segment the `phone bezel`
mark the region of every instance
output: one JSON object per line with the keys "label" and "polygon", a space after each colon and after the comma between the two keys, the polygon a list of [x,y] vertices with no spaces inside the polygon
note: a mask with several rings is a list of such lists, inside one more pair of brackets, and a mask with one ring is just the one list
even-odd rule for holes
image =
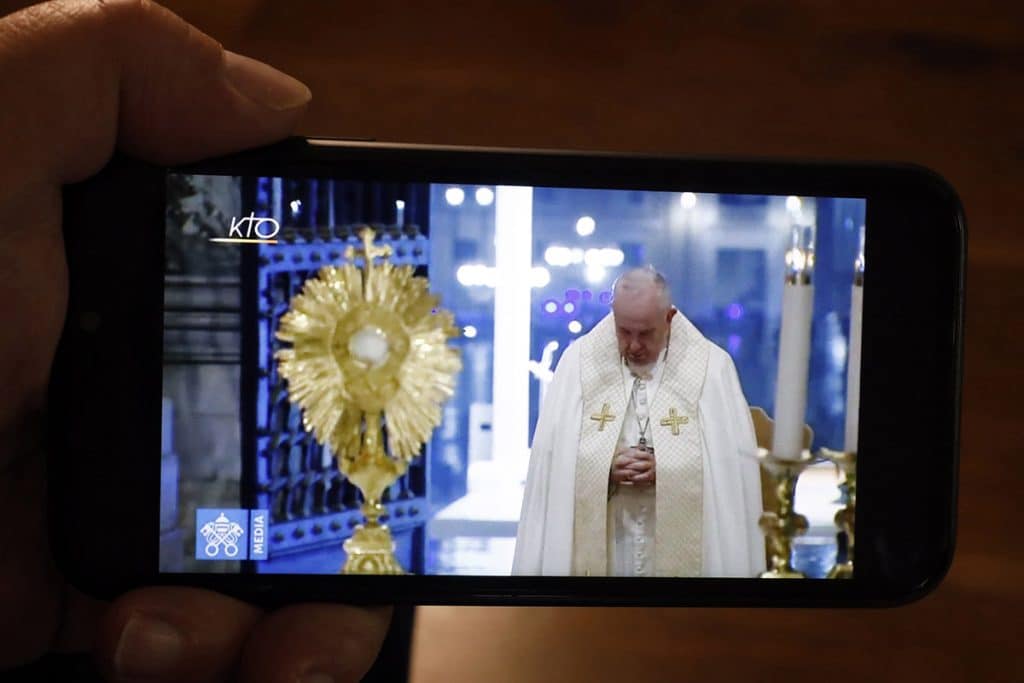
{"label": "phone bezel", "polygon": [[[956,484],[958,467],[966,226],[961,205],[950,185],[931,171],[913,165],[759,160],[699,159],[613,154],[442,147],[294,138],[272,146],[168,169],[118,157],[99,175],[65,191],[65,236],[71,285],[67,321],[54,369],[51,391],[51,475],[55,553],[66,576],[85,591],[105,598],[140,585],[171,584],[206,587],[267,605],[300,600],[332,600],[361,603],[482,604],[858,606],[898,604],[918,598],[937,585],[951,563],[955,539]],[[159,449],[165,172],[491,184],[512,184],[782,195],[864,197],[867,201],[867,224],[860,449],[863,455],[858,464],[856,573],[852,580],[765,581],[760,579],[524,577],[376,576],[157,574],[159,457],[145,457]],[[83,517],[112,520],[101,529],[79,527]]]}

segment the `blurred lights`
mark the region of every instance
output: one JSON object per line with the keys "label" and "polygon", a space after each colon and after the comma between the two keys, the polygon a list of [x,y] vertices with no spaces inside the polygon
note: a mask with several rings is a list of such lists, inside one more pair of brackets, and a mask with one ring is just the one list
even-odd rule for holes
{"label": "blurred lights", "polygon": [[553,314],[557,312],[559,308],[558,302],[554,300],[549,300],[544,303],[543,308],[545,312],[549,314]]}
{"label": "blurred lights", "polygon": [[459,187],[450,187],[445,192],[445,198],[448,204],[452,206],[460,206],[464,201],[465,197],[465,193],[463,189]]}
{"label": "blurred lights", "polygon": [[796,196],[788,196],[786,200],[786,206],[787,210],[793,213],[797,213],[801,210],[802,202],[800,198]]}
{"label": "blurred lights", "polygon": [[[456,272],[456,279],[462,285],[468,287],[481,286],[492,288],[497,286],[497,271],[495,267],[479,263],[470,263],[459,266]],[[549,270],[542,266],[534,266],[531,271],[531,287],[537,288],[546,287],[550,282],[551,278]]]}
{"label": "blurred lights", "polygon": [[471,325],[468,325],[463,328],[463,336],[471,339],[476,337],[478,333],[477,328]]}
{"label": "blurred lights", "polygon": [[566,302],[563,306],[563,311],[567,314],[571,314],[575,313],[576,309],[576,305],[571,302]]}
{"label": "blurred lights", "polygon": [[592,217],[584,215],[577,220],[575,228],[578,235],[586,237],[592,235],[596,228],[596,221]]}
{"label": "blurred lights", "polygon": [[587,266],[616,267],[621,265],[624,261],[624,254],[622,250],[617,248],[601,248],[599,249],[587,249],[584,255],[584,261]]}
{"label": "blurred lights", "polygon": [[574,320],[568,323],[568,330],[573,334],[579,334],[582,330],[582,324],[578,320]]}
{"label": "blurred lights", "polygon": [[697,194],[690,192],[683,192],[680,197],[680,203],[683,209],[692,209],[696,206],[697,200]]}
{"label": "blurred lights", "polygon": [[833,367],[840,369],[846,367],[847,351],[847,345],[845,339],[841,336],[837,335],[830,340],[829,345],[829,353],[833,362]]}
{"label": "blurred lights", "polygon": [[551,279],[550,273],[547,268],[540,266],[534,266],[531,271],[531,286],[535,288],[541,288],[546,286],[550,283]]}
{"label": "blurred lights", "polygon": [[573,264],[583,263],[584,253],[582,249],[556,245],[552,245],[545,250],[544,259],[549,265],[557,267],[564,267]]}
{"label": "blurred lights", "polygon": [[296,199],[291,201],[289,205],[291,209],[292,214],[296,215],[300,212],[302,207],[302,203],[300,199]]}
{"label": "blurred lights", "polygon": [[741,304],[737,303],[732,303],[727,307],[726,311],[727,317],[731,320],[739,320],[744,314],[744,308]]}
{"label": "blurred lights", "polygon": [[484,286],[494,288],[497,283],[497,273],[495,268],[481,264],[464,264],[457,269],[456,276],[458,282],[464,286]]}
{"label": "blurred lights", "polygon": [[563,267],[571,265],[584,264],[588,266],[615,267],[620,266],[624,261],[624,252],[616,247],[582,249],[575,247],[571,248],[559,245],[551,245],[544,251],[544,259],[547,264],[554,267]]}
{"label": "blurred lights", "polygon": [[731,334],[728,338],[727,343],[727,347],[729,352],[734,355],[738,353],[741,347],[742,343],[742,339],[739,335]]}
{"label": "blurred lights", "polygon": [[599,284],[604,280],[607,274],[607,271],[605,267],[598,265],[587,265],[585,269],[584,276],[588,283],[593,284]]}
{"label": "blurred lights", "polygon": [[490,206],[494,201],[495,196],[493,190],[488,187],[481,187],[476,190],[475,195],[476,202],[481,206]]}

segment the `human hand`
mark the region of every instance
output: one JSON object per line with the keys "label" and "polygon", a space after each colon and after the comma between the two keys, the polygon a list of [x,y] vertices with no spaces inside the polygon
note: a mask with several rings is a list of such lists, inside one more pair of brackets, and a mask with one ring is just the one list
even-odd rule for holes
{"label": "human hand", "polygon": [[632,463],[626,467],[631,473],[629,481],[635,485],[649,486],[655,484],[655,459],[653,449],[648,447],[644,448],[638,448]]}
{"label": "human hand", "polygon": [[93,650],[104,672],[112,678],[181,681],[291,681],[319,672],[339,681],[359,679],[370,666],[383,639],[391,611],[334,605],[293,605],[270,613],[211,591],[159,586],[132,591],[107,604],[87,598],[65,583],[55,568],[47,542],[42,415],[50,369],[66,311],[67,275],[61,229],[61,187],[97,173],[115,149],[155,163],[181,163],[265,143],[287,136],[311,98],[306,86],[260,63],[223,50],[220,45],[162,7],[142,0],[61,0],[31,7],[0,20],[0,133],[4,155],[0,165],[0,297],[4,311],[0,351],[0,520],[0,670],[28,662],[51,650]]}
{"label": "human hand", "polygon": [[632,485],[636,476],[641,472],[646,472],[647,466],[642,464],[644,456],[643,451],[636,446],[618,448],[613,459],[609,479],[612,484],[619,484]]}

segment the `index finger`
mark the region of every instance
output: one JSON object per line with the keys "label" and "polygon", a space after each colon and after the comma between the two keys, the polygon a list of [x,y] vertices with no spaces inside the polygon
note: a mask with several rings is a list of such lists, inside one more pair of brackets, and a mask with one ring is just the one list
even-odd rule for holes
{"label": "index finger", "polygon": [[309,90],[298,81],[266,65],[228,51],[217,42],[156,3],[137,0],[108,0],[104,2],[60,0],[30,7],[4,18],[0,32],[0,89],[6,104],[0,112],[0,130],[18,131],[6,139],[4,168],[20,175],[33,172],[46,173],[46,179],[65,183],[77,181],[99,170],[117,146],[150,162],[169,163],[193,160],[276,140],[289,134],[310,98]]}

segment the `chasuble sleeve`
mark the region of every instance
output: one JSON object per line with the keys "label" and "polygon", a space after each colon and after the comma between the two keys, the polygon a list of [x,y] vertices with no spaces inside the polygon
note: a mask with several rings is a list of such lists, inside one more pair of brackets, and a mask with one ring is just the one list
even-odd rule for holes
{"label": "chasuble sleeve", "polygon": [[730,411],[731,432],[734,440],[735,465],[738,472],[742,496],[742,517],[740,522],[749,560],[750,576],[754,576],[765,570],[764,539],[757,523],[763,511],[760,480],[760,468],[753,455],[757,452],[756,437],[750,412],[734,363],[729,355],[723,351],[724,361],[721,374],[721,383]]}
{"label": "chasuble sleeve", "polygon": [[562,539],[566,512],[560,503],[567,495],[558,488],[565,485],[565,460],[575,462],[575,436],[570,444],[566,432],[579,423],[578,415],[574,422],[569,414],[580,401],[580,355],[578,344],[572,344],[565,351],[557,366],[540,410],[533,438],[514,555],[512,573],[516,575],[542,575],[554,558],[545,556],[554,547],[561,548],[572,540]]}
{"label": "chasuble sleeve", "polygon": [[757,523],[762,510],[759,466],[754,455],[756,446],[750,413],[731,357],[719,347],[712,347],[703,394],[700,402],[705,443],[704,490],[704,513],[705,523],[703,576],[754,577],[765,568],[764,540]]}

